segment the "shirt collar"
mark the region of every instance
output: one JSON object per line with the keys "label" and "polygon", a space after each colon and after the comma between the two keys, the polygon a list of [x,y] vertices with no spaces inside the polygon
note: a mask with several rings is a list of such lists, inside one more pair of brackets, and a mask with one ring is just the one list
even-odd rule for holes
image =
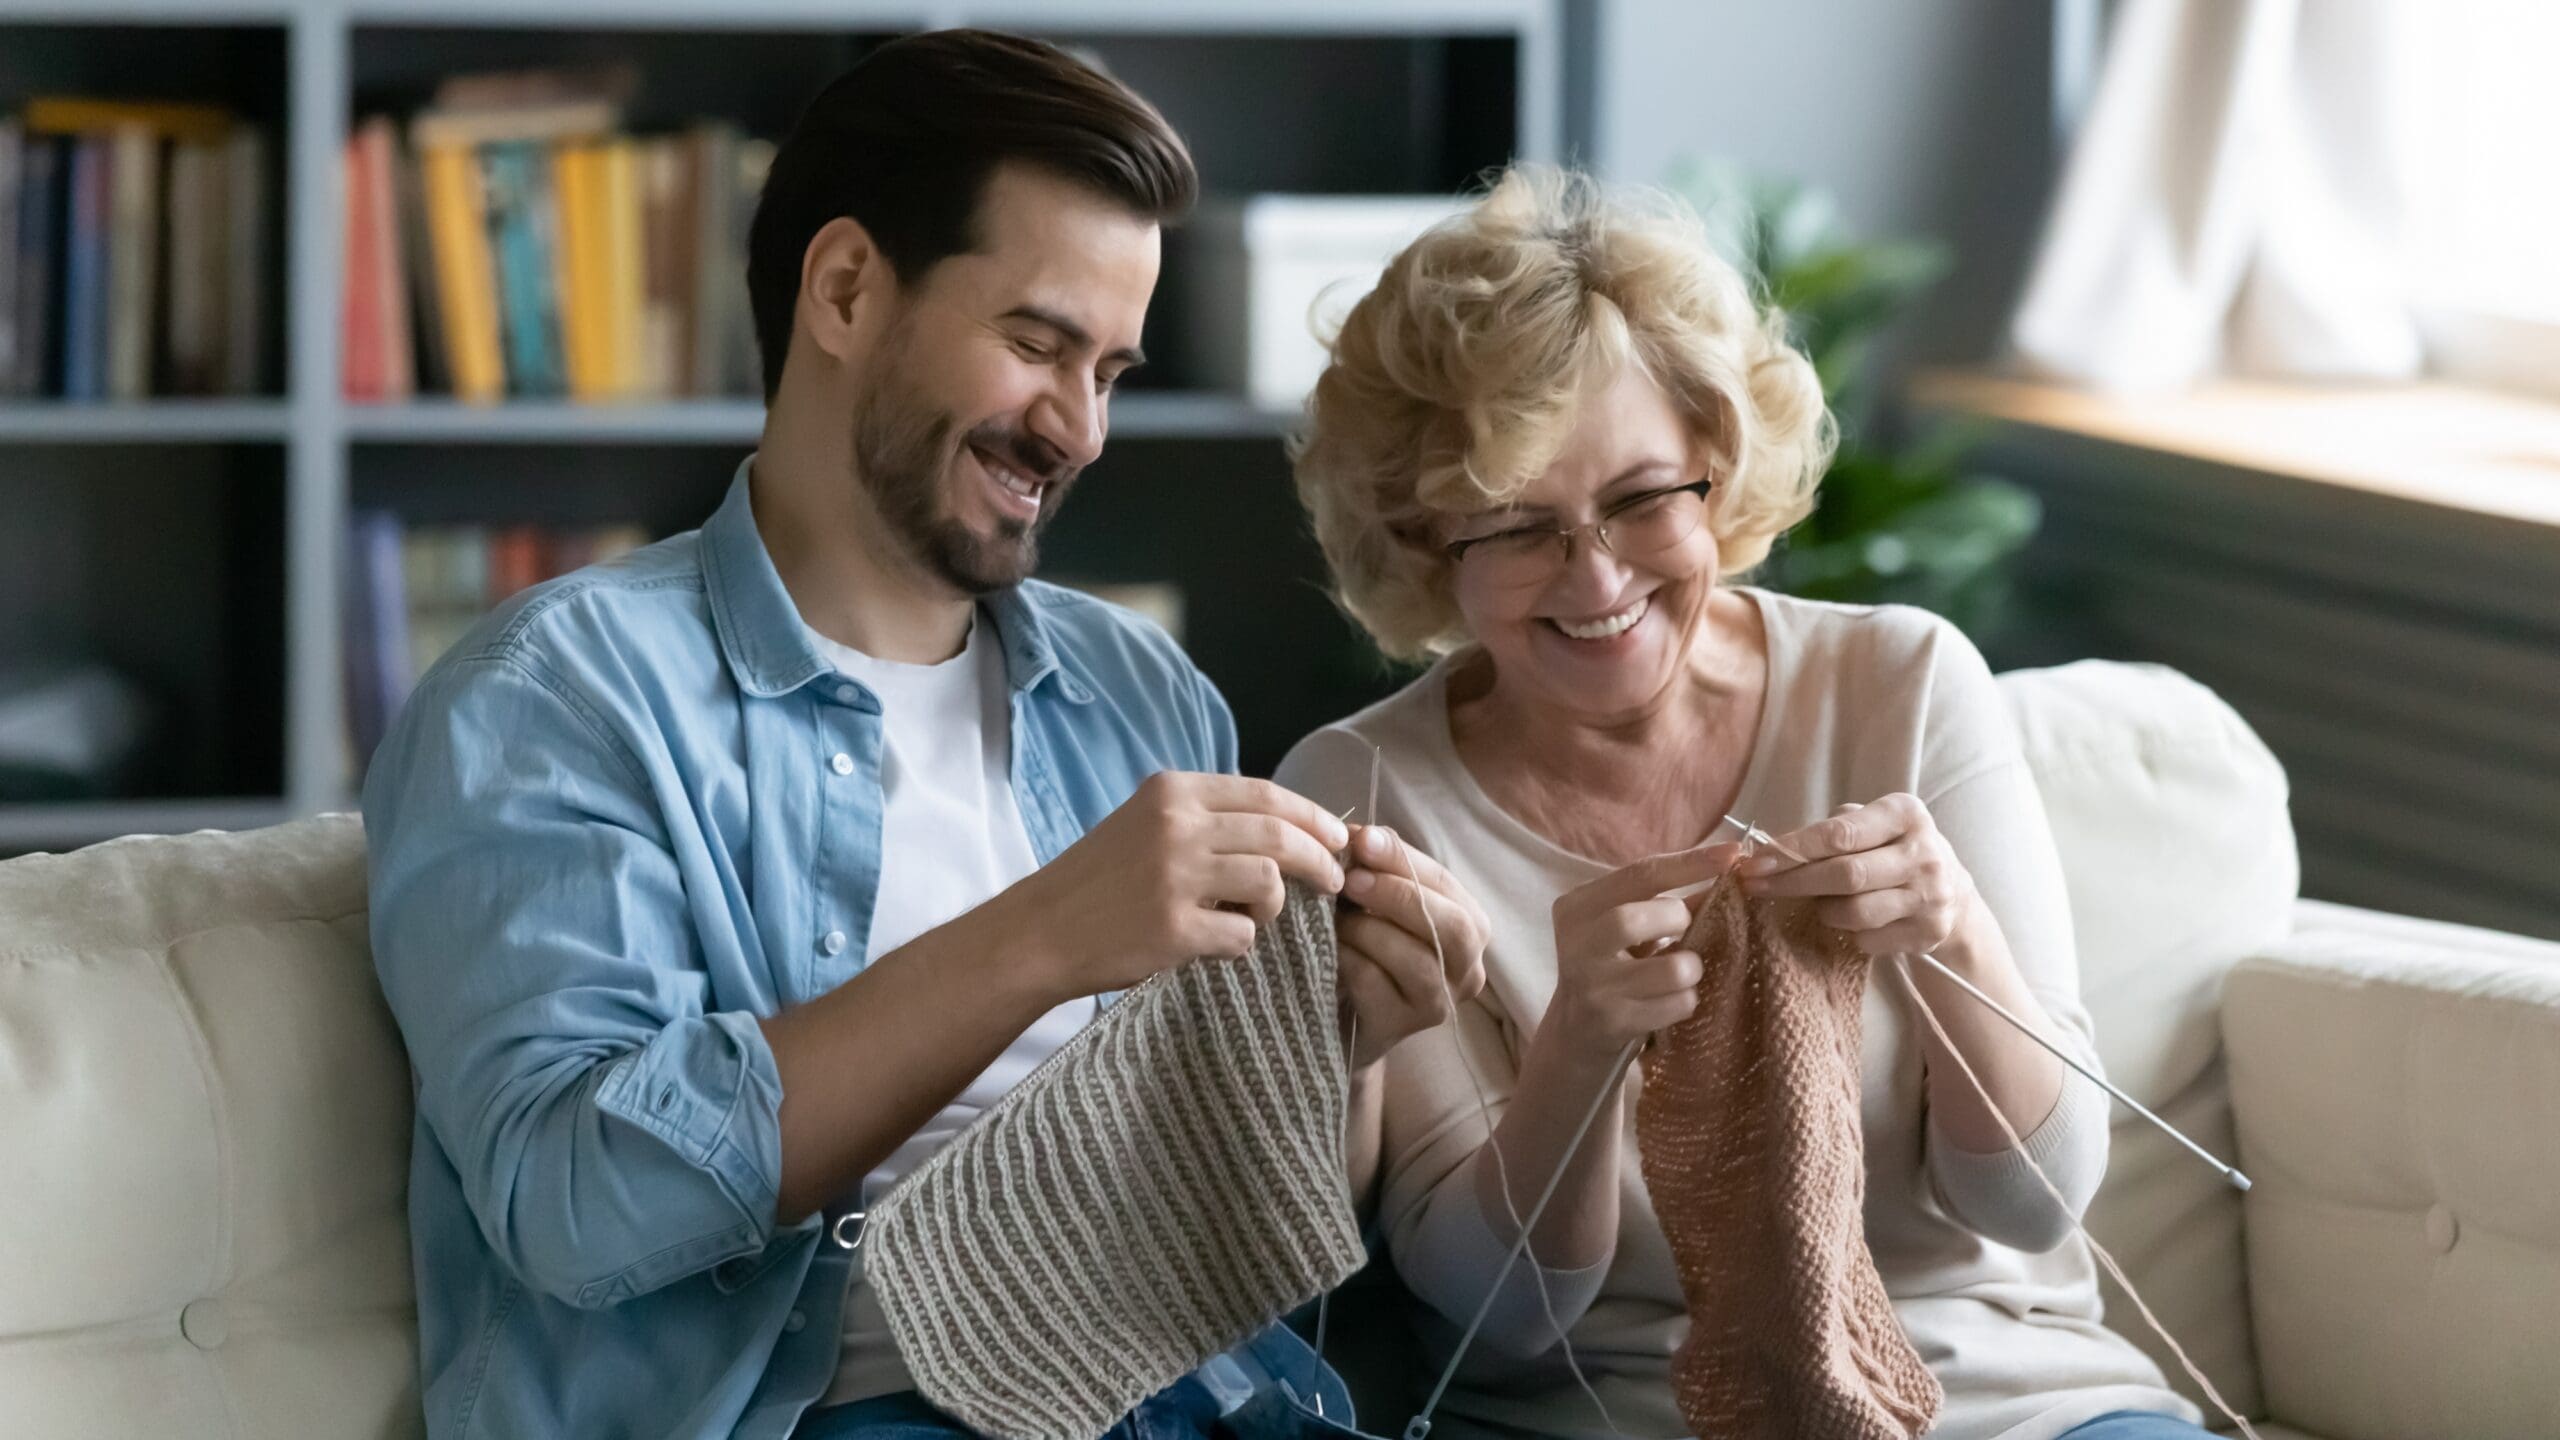
{"label": "shirt collar", "polygon": [[[820,655],[757,529],[750,496],[753,453],[739,465],[723,502],[702,528],[701,543],[706,589],[716,631],[735,680],[745,692],[768,698],[795,690],[820,676],[834,674],[834,667]],[[1094,691],[1062,663],[1040,600],[1026,584],[995,592],[981,602],[1003,645],[1009,688],[1022,693],[1054,678],[1063,697],[1078,704],[1091,701]]]}

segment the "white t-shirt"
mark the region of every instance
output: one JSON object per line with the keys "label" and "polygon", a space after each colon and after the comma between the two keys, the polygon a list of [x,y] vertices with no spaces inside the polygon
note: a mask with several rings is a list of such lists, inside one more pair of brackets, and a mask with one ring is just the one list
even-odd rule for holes
{"label": "white t-shirt", "polygon": [[[873,961],[984,902],[1038,867],[1010,782],[1009,698],[1001,648],[984,618],[978,618],[960,655],[936,665],[886,662],[811,633],[820,654],[876,695],[883,711],[881,863],[866,954]],[[1099,1002],[1088,996],[1049,1011],[864,1180],[863,1199],[872,1201],[964,1128],[1094,1017]],[[913,1388],[870,1287],[857,1282],[847,1300],[839,1370],[820,1404],[839,1404]]]}

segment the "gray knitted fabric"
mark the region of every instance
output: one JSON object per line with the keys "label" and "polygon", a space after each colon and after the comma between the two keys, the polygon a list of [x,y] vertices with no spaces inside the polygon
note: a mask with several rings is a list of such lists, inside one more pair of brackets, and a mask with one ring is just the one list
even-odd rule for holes
{"label": "gray knitted fabric", "polygon": [[1356,1271],[1365,1257],[1342,1158],[1348,1086],[1335,993],[1336,943],[1331,899],[1291,884],[1282,914],[1262,929],[1248,958],[1198,961],[1135,987],[872,1207],[863,1233],[866,1272],[921,1395],[980,1432],[1006,1440],[1093,1440],[1149,1395]]}

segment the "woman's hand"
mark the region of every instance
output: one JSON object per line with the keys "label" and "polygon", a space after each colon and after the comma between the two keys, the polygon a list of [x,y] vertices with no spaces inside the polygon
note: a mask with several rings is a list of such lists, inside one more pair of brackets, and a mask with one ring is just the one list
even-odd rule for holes
{"label": "woman's hand", "polygon": [[1867,805],[1844,805],[1830,818],[1778,838],[1780,844],[1806,858],[1802,866],[1780,854],[1767,853],[1744,863],[1739,871],[1748,895],[1817,898],[1816,916],[1824,923],[1849,934],[1862,952],[1875,958],[1900,953],[1933,953],[1966,934],[1981,912],[1974,881],[1937,827],[1924,802],[1909,794],[1894,794]]}
{"label": "woman's hand", "polygon": [[1667,893],[1710,881],[1728,870],[1741,853],[1739,845],[1724,842],[1653,857],[1603,876],[1560,896],[1552,910],[1558,965],[1557,988],[1538,1036],[1579,1064],[1610,1064],[1630,1043],[1687,1018],[1697,1006],[1696,988],[1705,973],[1702,957],[1678,945],[1693,919],[1694,902]]}
{"label": "woman's hand", "polygon": [[1490,925],[1480,906],[1451,873],[1384,826],[1352,826],[1343,896],[1348,903],[1338,920],[1338,983],[1358,1022],[1350,1064],[1356,1072],[1372,1065],[1401,1039],[1450,1020],[1456,1005],[1474,997],[1484,986],[1483,958]]}

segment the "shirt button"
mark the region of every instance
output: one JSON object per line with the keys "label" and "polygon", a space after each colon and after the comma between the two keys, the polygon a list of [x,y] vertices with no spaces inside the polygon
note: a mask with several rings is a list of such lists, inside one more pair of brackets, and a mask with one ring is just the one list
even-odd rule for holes
{"label": "shirt button", "polygon": [[849,683],[844,683],[836,686],[834,693],[836,699],[841,703],[852,704],[858,699],[859,692],[855,686]]}
{"label": "shirt button", "polygon": [[228,1334],[227,1316],[219,1300],[207,1298],[194,1301],[185,1306],[180,1315],[180,1330],[186,1340],[200,1350],[218,1349],[226,1342]]}
{"label": "shirt button", "polygon": [[820,947],[825,954],[831,956],[837,955],[846,947],[847,936],[841,930],[830,930],[819,940]]}
{"label": "shirt button", "polygon": [[839,751],[831,759],[829,763],[834,772],[840,776],[850,775],[854,768],[854,762],[849,754]]}
{"label": "shirt button", "polygon": [[804,1329],[807,1322],[805,1312],[796,1309],[788,1313],[783,1327],[787,1332],[796,1333]]}

